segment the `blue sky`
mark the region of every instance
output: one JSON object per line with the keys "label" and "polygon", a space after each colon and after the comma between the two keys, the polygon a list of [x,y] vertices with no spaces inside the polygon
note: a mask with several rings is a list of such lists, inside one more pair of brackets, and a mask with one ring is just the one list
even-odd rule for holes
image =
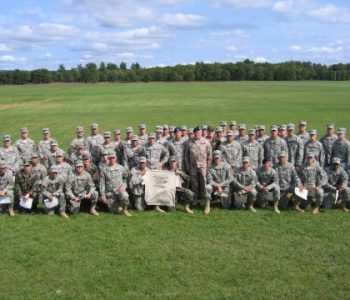
{"label": "blue sky", "polygon": [[119,63],[124,60],[129,65],[133,62],[138,62],[144,67],[193,63],[198,61],[211,62],[237,62],[248,58],[257,62],[280,62],[290,60],[309,61],[326,64],[342,62],[350,63],[350,1],[342,0],[211,0],[200,1],[192,0],[130,0],[126,1],[114,0],[64,0],[46,1],[30,0],[26,1],[10,0],[1,0],[0,23],[0,69],[34,69],[43,67],[53,70],[57,69],[59,64],[64,64],[68,69],[79,64],[107,62]]}

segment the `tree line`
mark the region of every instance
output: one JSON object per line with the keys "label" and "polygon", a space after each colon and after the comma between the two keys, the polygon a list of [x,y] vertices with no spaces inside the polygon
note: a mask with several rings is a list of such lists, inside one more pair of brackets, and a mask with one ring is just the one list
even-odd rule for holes
{"label": "tree line", "polygon": [[142,68],[139,63],[132,63],[129,68],[125,62],[118,64],[101,62],[99,66],[94,63],[87,63],[84,67],[80,64],[74,68],[68,69],[62,64],[54,71],[43,68],[30,71],[16,69],[14,70],[0,70],[0,84],[13,84],[18,85],[30,83],[38,84],[56,82],[79,82],[86,83],[109,82],[160,82],[187,81],[231,81],[254,80],[258,81],[307,80],[334,80],[341,81],[350,79],[350,64],[339,63],[330,66],[308,62],[291,61],[280,63],[257,63],[248,59],[241,62],[233,63],[210,63],[198,62],[194,64],[159,67]]}

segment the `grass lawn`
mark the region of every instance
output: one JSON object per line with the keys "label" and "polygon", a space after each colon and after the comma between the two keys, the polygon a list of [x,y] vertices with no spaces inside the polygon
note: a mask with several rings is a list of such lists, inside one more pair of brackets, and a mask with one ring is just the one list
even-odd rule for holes
{"label": "grass lawn", "polygon": [[[134,217],[129,219],[103,212],[99,218],[83,213],[66,221],[55,216],[35,215],[19,215],[11,219],[5,214],[0,214],[0,242],[2,258],[0,264],[0,298],[42,298],[46,299],[89,298],[103,299],[128,298],[136,299],[151,298],[209,299],[218,298],[257,299],[350,299],[350,215],[337,210],[328,210],[315,217],[309,212],[304,215],[287,211],[277,215],[268,209],[260,209],[256,215],[245,211],[214,209],[209,216],[204,216],[198,208],[193,216],[185,214],[180,208],[176,212],[163,215],[150,211],[142,213],[133,212]],[[294,122],[304,119],[323,135],[325,123],[332,121],[339,127],[350,127],[350,82],[227,82],[223,83],[177,83],[70,85],[57,84],[34,86],[0,86],[1,134],[10,133],[15,141],[19,135],[19,129],[24,126],[28,127],[35,142],[41,137],[41,127],[50,127],[62,148],[66,149],[78,125],[84,126],[88,135],[90,122],[98,122],[102,131],[147,123],[150,132],[156,124],[180,125],[217,124],[221,120],[235,120],[247,124],[248,128],[257,124],[267,125]]]}

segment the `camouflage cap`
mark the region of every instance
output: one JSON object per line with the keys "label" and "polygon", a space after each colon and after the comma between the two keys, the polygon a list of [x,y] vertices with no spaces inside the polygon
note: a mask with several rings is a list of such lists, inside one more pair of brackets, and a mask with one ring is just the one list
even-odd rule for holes
{"label": "camouflage cap", "polygon": [[132,133],[133,132],[133,128],[131,127],[126,127],[125,131],[127,132],[125,133]]}
{"label": "camouflage cap", "polygon": [[142,163],[146,163],[147,161],[146,157],[142,156],[139,158],[139,162]]}
{"label": "camouflage cap", "polygon": [[155,133],[149,133],[148,135],[148,139],[155,139],[156,138]]}
{"label": "camouflage cap", "polygon": [[199,126],[198,126],[194,128],[193,129],[193,133],[201,130]]}
{"label": "camouflage cap", "polygon": [[208,131],[215,131],[215,128],[211,125],[208,126]]}
{"label": "camouflage cap", "polygon": [[90,153],[87,151],[86,151],[82,154],[82,158],[85,159],[90,159],[91,157]]}
{"label": "camouflage cap", "polygon": [[278,131],[278,126],[277,125],[273,125],[270,127],[270,131]]}
{"label": "camouflage cap", "polygon": [[208,129],[208,125],[202,125],[201,128],[203,130],[207,130]]}
{"label": "camouflage cap", "polygon": [[82,160],[76,160],[75,163],[75,167],[83,167],[84,166]]}
{"label": "camouflage cap", "polygon": [[326,126],[327,129],[334,129],[334,123],[328,123]]}
{"label": "camouflage cap", "polygon": [[30,160],[26,160],[23,162],[23,166],[30,166],[31,165],[31,161]]}
{"label": "camouflage cap", "polygon": [[50,133],[50,129],[48,128],[42,128],[42,130],[43,134],[48,133]]}
{"label": "camouflage cap", "polygon": [[10,141],[11,140],[11,136],[7,134],[3,136],[3,141]]}
{"label": "camouflage cap", "polygon": [[27,133],[28,131],[29,130],[25,127],[24,127],[20,129],[20,133]]}
{"label": "camouflage cap", "polygon": [[163,131],[163,126],[162,125],[158,125],[155,127],[156,131]]}
{"label": "camouflage cap", "polygon": [[299,126],[306,126],[307,125],[307,121],[302,120],[300,121],[299,122]]}
{"label": "camouflage cap", "polygon": [[106,138],[110,138],[111,136],[111,132],[110,131],[106,131],[103,133],[103,137]]}
{"label": "camouflage cap", "polygon": [[96,123],[92,123],[91,125],[91,129],[98,129],[98,124]]}
{"label": "camouflage cap", "polygon": [[57,157],[64,157],[64,152],[60,150],[58,150],[55,155]]}
{"label": "camouflage cap", "polygon": [[246,162],[250,163],[250,157],[246,156],[244,156],[242,160],[243,163]]}
{"label": "camouflage cap", "polygon": [[131,141],[138,141],[139,139],[137,135],[133,135],[131,139]]}
{"label": "camouflage cap", "polygon": [[194,133],[194,128],[189,128],[188,131],[190,133]]}
{"label": "camouflage cap", "polygon": [[315,155],[313,152],[308,152],[307,155],[308,159],[309,157],[313,157],[314,159]]}
{"label": "camouflage cap", "polygon": [[31,158],[38,158],[39,156],[37,152],[33,152],[31,156]]}
{"label": "camouflage cap", "polygon": [[57,141],[53,139],[52,141],[51,139],[50,145],[52,146],[56,145],[57,147],[58,143]]}
{"label": "camouflage cap", "polygon": [[266,129],[265,125],[259,125],[259,128],[257,129],[261,130],[265,130]]}
{"label": "camouflage cap", "polygon": [[50,173],[58,173],[59,171],[58,167],[54,165],[50,167]]}
{"label": "camouflage cap", "polygon": [[216,127],[215,132],[222,132],[222,127],[218,126],[220,127]]}
{"label": "camouflage cap", "polygon": [[144,124],[140,124],[139,127],[139,129],[146,129],[146,125]]}
{"label": "camouflage cap", "polygon": [[282,125],[279,126],[279,130],[286,130],[287,129],[287,125],[282,124]]}
{"label": "camouflage cap", "polygon": [[7,168],[7,164],[3,161],[1,161],[0,164],[0,169],[4,169]]}
{"label": "camouflage cap", "polygon": [[174,132],[174,131],[176,127],[174,126],[169,126],[169,130],[170,132]]}
{"label": "camouflage cap", "polygon": [[239,123],[238,130],[246,130],[246,125],[244,124],[240,124]]}
{"label": "camouflage cap", "polygon": [[291,123],[290,122],[287,126],[287,130],[294,130],[295,129],[295,125]]}
{"label": "camouflage cap", "polygon": [[76,145],[76,149],[85,149],[85,146],[83,142],[78,142]]}
{"label": "camouflage cap", "polygon": [[169,158],[169,162],[177,161],[176,157],[174,156],[170,156]]}
{"label": "camouflage cap", "polygon": [[313,129],[309,131],[309,134],[312,135],[317,135],[317,130],[315,129]]}
{"label": "camouflage cap", "polygon": [[187,131],[187,126],[183,125],[180,127],[181,132],[182,131]]}
{"label": "camouflage cap", "polygon": [[256,134],[255,129],[251,129],[248,131],[248,135],[255,135]]}
{"label": "camouflage cap", "polygon": [[232,130],[228,130],[226,134],[228,136],[234,136],[234,132]]}
{"label": "camouflage cap", "polygon": [[109,155],[109,150],[107,149],[103,149],[101,153],[103,155]]}
{"label": "camouflage cap", "polygon": [[80,126],[76,127],[76,132],[84,132],[84,128]]}
{"label": "camouflage cap", "polygon": [[216,157],[221,157],[222,153],[220,150],[217,150],[213,151],[213,155],[214,159]]}
{"label": "camouflage cap", "polygon": [[221,121],[220,124],[220,126],[227,126],[227,122],[225,121]]}
{"label": "camouflage cap", "polygon": [[121,133],[119,129],[116,129],[112,132],[114,132],[114,135],[120,135]]}
{"label": "camouflage cap", "polygon": [[285,151],[281,151],[278,153],[278,157],[285,157],[286,156],[286,152]]}
{"label": "camouflage cap", "polygon": [[333,157],[332,160],[332,164],[340,164],[341,163],[341,159],[337,157]]}
{"label": "camouflage cap", "polygon": [[161,126],[163,127],[163,131],[165,129],[169,129],[169,127],[170,126],[166,125]]}
{"label": "camouflage cap", "polygon": [[236,126],[237,124],[238,123],[234,120],[230,122],[230,125]]}
{"label": "camouflage cap", "polygon": [[108,152],[108,158],[116,157],[116,155],[115,151],[112,151]]}

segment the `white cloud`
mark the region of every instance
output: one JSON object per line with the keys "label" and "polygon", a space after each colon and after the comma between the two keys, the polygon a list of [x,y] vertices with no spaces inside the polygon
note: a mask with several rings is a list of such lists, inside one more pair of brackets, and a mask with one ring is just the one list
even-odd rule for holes
{"label": "white cloud", "polygon": [[334,54],[343,52],[344,48],[340,46],[335,48],[326,46],[322,46],[320,47],[311,47],[306,49],[306,52],[318,54]]}
{"label": "white cloud", "polygon": [[293,45],[289,47],[289,49],[294,51],[298,51],[302,50],[302,47],[298,45]]}
{"label": "white cloud", "polygon": [[256,8],[263,8],[271,6],[274,2],[271,0],[244,0],[246,1],[238,0],[215,0],[213,4],[213,7],[218,8],[230,8],[235,9]]}
{"label": "white cloud", "polygon": [[0,56],[0,62],[12,62],[16,63],[25,62],[26,60],[26,58],[20,57],[16,57],[12,55],[2,55],[4,56]]}
{"label": "white cloud", "polygon": [[325,5],[324,5],[314,9],[308,13],[311,16],[321,21],[326,22],[350,22],[350,12],[348,8],[342,7],[337,6],[333,4],[327,4]]}
{"label": "white cloud", "polygon": [[263,63],[267,62],[267,59],[265,57],[261,57],[260,56],[252,58],[253,61],[257,63]]}
{"label": "white cloud", "polygon": [[0,43],[0,51],[4,52],[11,51],[10,47],[7,45],[3,43]]}
{"label": "white cloud", "polygon": [[191,14],[183,14],[181,13],[173,14],[165,13],[160,19],[161,22],[166,25],[174,27],[185,28],[199,27],[203,25],[205,22],[204,18],[202,16]]}
{"label": "white cloud", "polygon": [[225,49],[228,51],[237,51],[237,48],[233,45],[228,45],[230,46],[226,46]]}
{"label": "white cloud", "polygon": [[52,54],[50,52],[46,52],[48,53],[45,53],[45,57],[50,58],[52,57]]}

